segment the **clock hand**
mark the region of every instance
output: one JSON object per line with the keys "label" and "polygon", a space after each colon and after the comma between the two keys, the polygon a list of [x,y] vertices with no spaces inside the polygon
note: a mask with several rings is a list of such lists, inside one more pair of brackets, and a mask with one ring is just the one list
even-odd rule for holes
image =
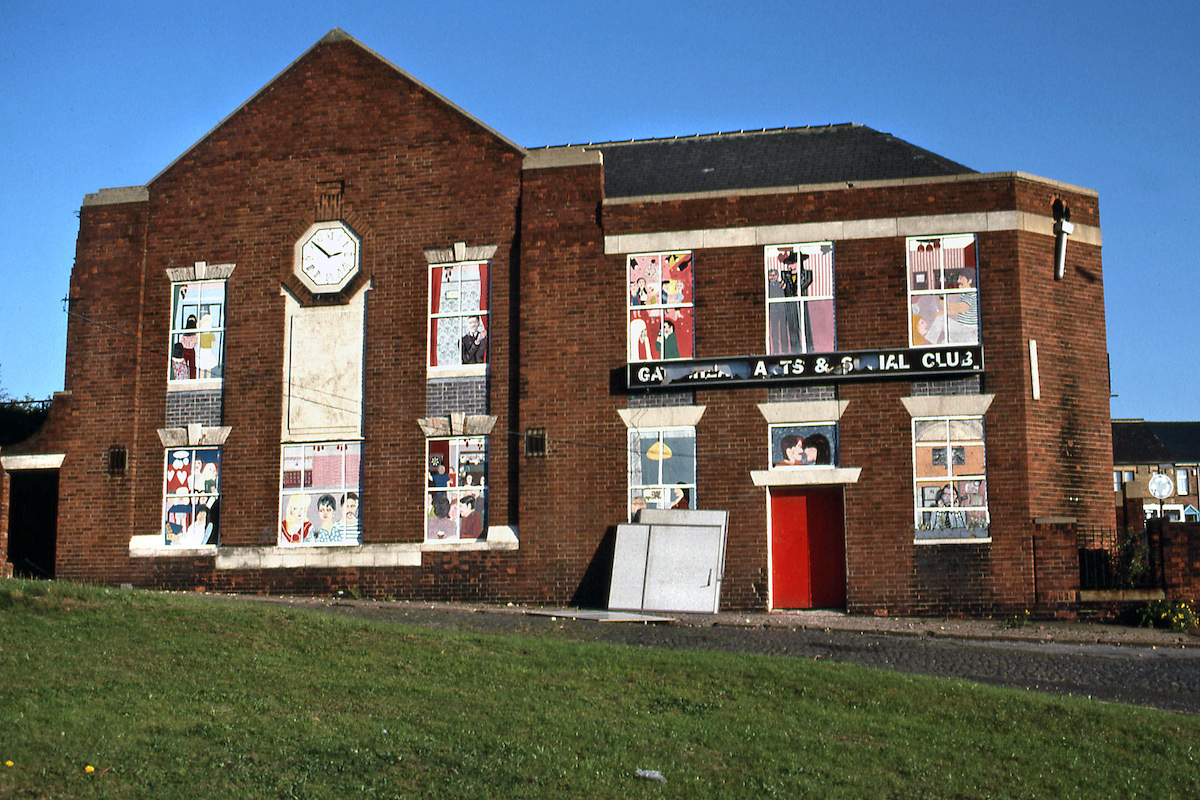
{"label": "clock hand", "polygon": [[320,245],[314,238],[311,243],[327,257],[332,257],[330,253],[329,253],[322,247]]}

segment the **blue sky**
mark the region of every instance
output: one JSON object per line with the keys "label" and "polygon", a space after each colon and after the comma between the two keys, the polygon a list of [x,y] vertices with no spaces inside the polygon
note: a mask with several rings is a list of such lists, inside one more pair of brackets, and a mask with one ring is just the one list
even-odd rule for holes
{"label": "blue sky", "polygon": [[15,396],[45,397],[62,388],[66,319],[61,300],[67,293],[82,196],[102,188],[145,184],[333,27],[343,29],[508,138],[531,146],[859,121],[982,171],[1022,171],[1100,191],[1114,417],[1200,421],[1196,381],[1200,272],[1187,244],[1200,218],[1200,11],[1194,3],[1096,2],[1072,10],[1046,3],[728,2],[409,2],[75,2],[17,4],[6,11],[6,40],[0,51],[0,98],[7,113],[0,129],[0,209],[6,222],[0,264],[7,300],[0,308],[0,386]]}

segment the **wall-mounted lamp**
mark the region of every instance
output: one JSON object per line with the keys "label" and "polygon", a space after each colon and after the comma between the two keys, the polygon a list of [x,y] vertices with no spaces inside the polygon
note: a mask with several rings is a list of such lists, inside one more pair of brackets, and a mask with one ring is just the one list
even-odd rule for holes
{"label": "wall-mounted lamp", "polygon": [[1056,198],[1052,205],[1052,211],[1055,221],[1054,227],[1055,241],[1055,266],[1054,277],[1056,281],[1064,279],[1065,271],[1065,258],[1067,237],[1073,233],[1074,227],[1070,220],[1070,209],[1061,199]]}

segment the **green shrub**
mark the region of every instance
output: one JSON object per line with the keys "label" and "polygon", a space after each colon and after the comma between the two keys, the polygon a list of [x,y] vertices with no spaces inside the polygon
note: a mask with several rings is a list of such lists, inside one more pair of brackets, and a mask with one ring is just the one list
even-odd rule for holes
{"label": "green shrub", "polygon": [[1173,600],[1155,600],[1136,610],[1140,624],[1145,627],[1169,628],[1178,631],[1182,631],[1197,627],[1200,623],[1200,618],[1195,609],[1195,601]]}

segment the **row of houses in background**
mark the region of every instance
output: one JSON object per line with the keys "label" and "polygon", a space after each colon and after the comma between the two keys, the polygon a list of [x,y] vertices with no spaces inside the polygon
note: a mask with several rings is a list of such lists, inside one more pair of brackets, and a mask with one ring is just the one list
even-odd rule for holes
{"label": "row of houses in background", "polygon": [[[65,578],[176,589],[316,593],[351,589],[376,597],[603,604],[611,584],[617,528],[651,509],[686,523],[697,510],[722,511],[720,559],[670,573],[690,588],[718,585],[725,608],[840,607],[875,614],[1079,613],[1082,569],[1119,540],[1108,484],[1112,461],[1098,199],[1093,191],[1017,172],[983,174],[887,134],[856,124],[530,149],[506,139],[342,32],[334,30],[145,186],[103,190],[84,199],[69,298],[66,382],[39,434],[0,453],[0,539],[9,554],[39,551],[43,570]],[[655,553],[651,535],[640,567],[681,552]]]}
{"label": "row of houses in background", "polygon": [[[1200,522],[1200,422],[1149,422],[1139,419],[1112,421],[1114,470],[1113,485],[1116,501],[1118,527],[1125,529],[1140,527],[1144,520],[1159,517],[1176,522]],[[1165,475],[1170,481],[1172,490],[1170,498],[1158,499],[1151,493],[1149,482],[1155,474]]]}

